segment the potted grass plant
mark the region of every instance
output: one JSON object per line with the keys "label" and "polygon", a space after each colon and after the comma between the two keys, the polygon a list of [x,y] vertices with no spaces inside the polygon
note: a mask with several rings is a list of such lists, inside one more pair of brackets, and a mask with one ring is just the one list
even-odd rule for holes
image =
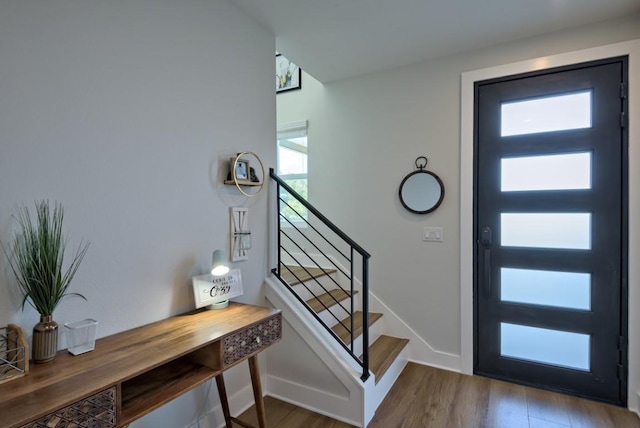
{"label": "potted grass plant", "polygon": [[14,217],[19,227],[8,248],[1,245],[23,295],[22,309],[28,301],[40,314],[40,322],[34,326],[32,339],[33,361],[38,364],[54,360],[58,346],[58,325],[53,319],[53,312],[64,297],[74,295],[86,299],[82,294],[69,292],[68,288],[88,248],[88,242],[81,243],[72,255],[63,273],[66,239],[62,231],[64,212],[62,204],[56,202],[52,210],[47,200],[35,201],[35,222],[27,207],[22,206]]}

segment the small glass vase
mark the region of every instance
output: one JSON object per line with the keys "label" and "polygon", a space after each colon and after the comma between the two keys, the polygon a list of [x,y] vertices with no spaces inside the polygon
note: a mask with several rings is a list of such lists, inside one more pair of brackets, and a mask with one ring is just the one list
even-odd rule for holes
{"label": "small glass vase", "polygon": [[45,316],[41,315],[40,318],[40,322],[35,325],[33,329],[32,348],[33,363],[45,363],[53,360],[57,354],[58,342],[58,324],[52,320],[52,315]]}

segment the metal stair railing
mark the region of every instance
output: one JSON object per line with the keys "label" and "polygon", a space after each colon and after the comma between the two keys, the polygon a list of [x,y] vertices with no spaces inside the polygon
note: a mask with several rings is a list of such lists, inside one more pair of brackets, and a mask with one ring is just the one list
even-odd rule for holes
{"label": "metal stair railing", "polygon": [[[362,368],[361,381],[366,381],[369,376],[369,314],[368,289],[369,274],[368,267],[370,255],[359,245],[329,220],[318,210],[277,175],[271,167],[269,176],[276,184],[278,214],[277,219],[277,266],[271,271],[280,281]],[[282,276],[286,271],[313,296],[318,297],[305,282],[309,281],[317,285],[330,299],[329,303],[318,301],[325,310],[334,307],[337,312],[345,314],[350,321],[346,324],[330,310],[328,312],[338,323],[349,332],[349,343],[345,343],[294,289]],[[356,262],[360,263],[361,275],[362,341],[363,352],[361,357],[355,355],[354,348],[356,326],[354,321],[356,292]],[[329,279],[332,290],[338,290],[342,296],[348,296],[348,306],[342,303],[345,299],[334,296],[319,279],[318,269],[322,276]],[[347,290],[330,274],[333,270],[350,285]],[[307,211],[307,215],[301,214],[292,204],[292,199],[300,203]],[[297,221],[293,221],[283,213],[285,209],[294,215]],[[317,253],[312,255],[304,248],[310,244]],[[344,264],[335,262],[332,256],[341,260]],[[283,255],[287,256],[287,265],[283,261]],[[287,227],[283,228],[283,222]]]}

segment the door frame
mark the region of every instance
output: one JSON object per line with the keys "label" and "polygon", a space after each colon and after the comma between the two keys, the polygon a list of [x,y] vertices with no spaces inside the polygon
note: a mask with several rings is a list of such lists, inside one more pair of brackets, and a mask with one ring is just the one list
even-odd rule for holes
{"label": "door frame", "polygon": [[[474,133],[474,82],[619,56],[628,55],[629,61],[628,73],[629,77],[628,131],[629,161],[628,182],[628,260],[640,260],[640,39],[631,41],[613,44],[462,73],[461,79],[460,180],[460,257],[461,349],[460,368],[462,373],[472,375],[474,354],[473,343],[474,330],[473,281],[474,245],[473,241]],[[628,350],[628,408],[638,413],[640,406],[640,365],[633,362],[640,361],[640,263],[628,263],[628,335],[629,339]]]}

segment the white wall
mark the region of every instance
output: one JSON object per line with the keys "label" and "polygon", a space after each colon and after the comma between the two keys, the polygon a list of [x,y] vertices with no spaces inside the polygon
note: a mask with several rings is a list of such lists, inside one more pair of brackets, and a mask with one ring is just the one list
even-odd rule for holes
{"label": "white wall", "polygon": [[[240,196],[235,188],[219,184],[226,172],[224,162],[237,151],[250,150],[259,154],[267,167],[275,165],[275,110],[273,80],[274,38],[226,0],[120,0],[106,1],[60,0],[46,1],[0,0],[0,227],[0,240],[6,243],[12,235],[15,207],[43,198],[62,202],[66,210],[66,228],[73,248],[84,238],[92,243],[70,290],[84,294],[88,300],[68,298],[54,312],[54,319],[61,323],[89,317],[98,319],[98,336],[104,336],[194,308],[190,277],[207,271],[213,249],[229,249],[229,206],[249,205],[253,244],[249,259],[233,266],[242,269],[245,294],[239,301],[263,303],[261,284],[267,273],[266,191],[251,200]],[[134,426],[176,427],[189,425],[198,413],[218,403],[214,385],[208,403],[204,403],[204,390],[188,395],[137,422]],[[20,297],[4,256],[0,258],[0,326],[13,321],[29,332],[38,319],[31,306],[20,311]],[[248,385],[248,368],[241,366],[227,380],[231,394]]]}
{"label": "white wall", "polygon": [[[309,199],[333,221],[351,235],[371,254],[371,288],[393,311],[402,316],[407,323],[436,350],[455,355],[461,354],[460,268],[460,77],[463,72],[616,42],[640,38],[640,15],[547,35],[357,78],[322,85],[303,76],[303,90],[277,95],[279,123],[309,119]],[[403,209],[398,198],[398,187],[403,177],[414,169],[414,159],[422,155],[429,157],[428,169],[442,177],[446,190],[443,203],[434,213],[416,216]],[[440,226],[444,228],[444,243],[422,242],[423,226]],[[448,367],[460,371],[459,359],[454,359]]]}

